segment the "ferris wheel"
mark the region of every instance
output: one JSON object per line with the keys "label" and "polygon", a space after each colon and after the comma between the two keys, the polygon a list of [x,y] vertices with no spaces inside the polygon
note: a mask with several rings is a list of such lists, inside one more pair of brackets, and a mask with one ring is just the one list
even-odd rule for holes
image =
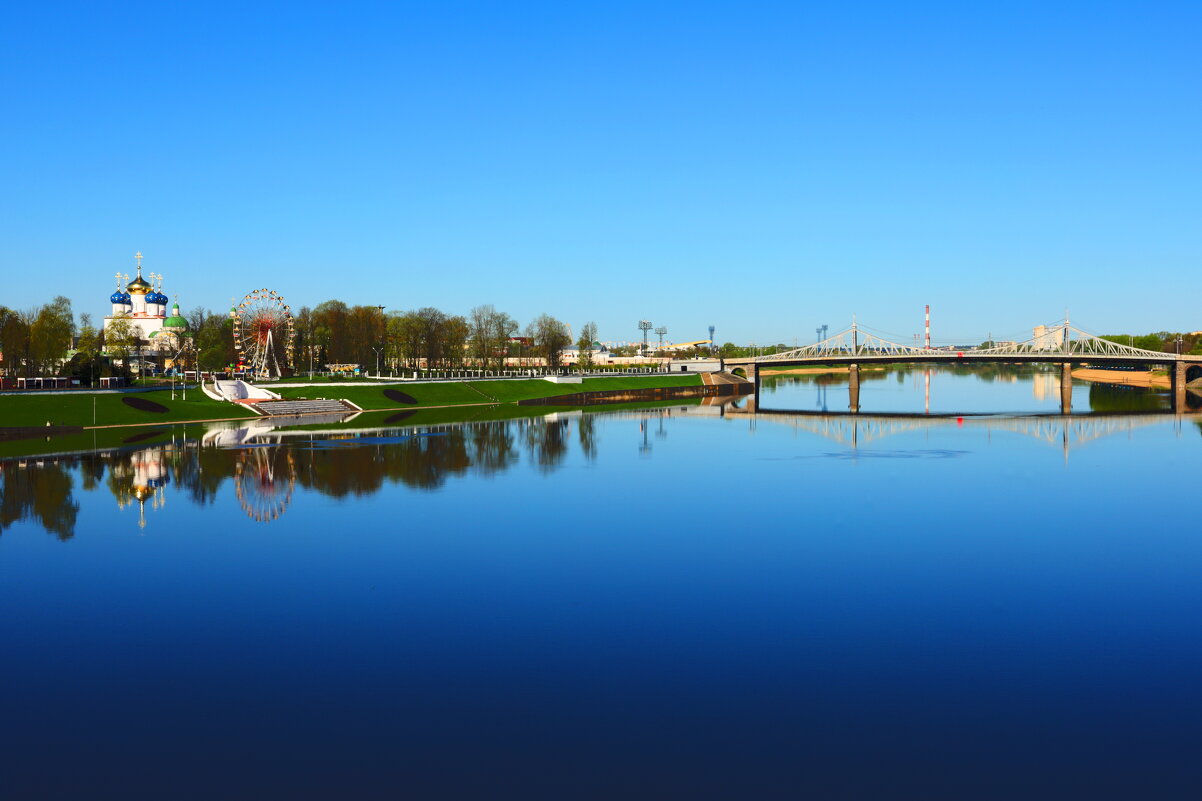
{"label": "ferris wheel", "polygon": [[249,292],[233,310],[233,333],[235,349],[240,360],[255,377],[268,378],[281,375],[281,365],[290,367],[293,362],[294,324],[291,308],[278,292],[264,288]]}

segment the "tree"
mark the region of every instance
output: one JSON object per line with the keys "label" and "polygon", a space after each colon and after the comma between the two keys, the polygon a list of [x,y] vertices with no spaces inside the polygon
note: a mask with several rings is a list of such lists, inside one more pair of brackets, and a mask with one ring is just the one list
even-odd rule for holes
{"label": "tree", "polygon": [[57,373],[71,347],[74,333],[74,320],[70,300],[63,296],[57,296],[52,302],[41,307],[38,311],[30,327],[30,357],[42,374]]}
{"label": "tree", "polygon": [[580,370],[585,371],[593,368],[593,346],[597,339],[598,333],[597,324],[591,321],[584,324],[581,328],[580,335],[577,345],[580,354],[578,363]]}
{"label": "tree", "polygon": [[155,336],[155,344],[161,355],[162,362],[164,366],[168,357],[172,362],[172,368],[175,373],[189,369],[192,332],[173,328],[164,328]]}
{"label": "tree", "polygon": [[527,329],[527,333],[534,341],[534,346],[536,350],[546,361],[547,366],[553,369],[560,367],[562,360],[562,351],[572,342],[566,324],[549,315],[544,313],[531,322]]}
{"label": "tree", "polygon": [[345,351],[350,363],[355,363],[367,367],[374,364],[376,353],[374,349],[383,345],[385,337],[386,321],[380,307],[359,305],[349,309],[346,316],[346,330]]}
{"label": "tree", "polygon": [[464,362],[464,358],[469,330],[469,323],[463,316],[455,315],[446,318],[439,331],[440,350],[443,355],[443,366],[461,366]]}
{"label": "tree", "polygon": [[467,336],[470,341],[471,354],[476,364],[485,368],[499,368],[503,366],[509,339],[515,335],[519,329],[519,323],[506,313],[498,312],[491,304],[474,307],[467,318],[468,332]]}
{"label": "tree", "polygon": [[351,357],[347,346],[348,342],[347,320],[350,310],[344,302],[336,300],[330,300],[322,303],[313,309],[312,314],[315,335],[322,345],[328,360],[333,363],[350,363]]}
{"label": "tree", "polygon": [[15,310],[0,306],[0,365],[6,374],[14,375],[21,371],[28,375],[29,367],[29,327],[23,315]]}
{"label": "tree", "polygon": [[297,370],[303,369],[311,370],[316,357],[315,326],[312,311],[309,307],[305,306],[300,308],[294,318],[294,328],[295,336],[294,345]]}
{"label": "tree", "polygon": [[93,325],[91,315],[83,312],[80,316],[80,322],[76,347],[76,353],[68,365],[69,374],[90,385],[94,382],[95,378],[104,374],[104,366],[100,359],[100,338],[99,334]]}
{"label": "tree", "polygon": [[111,357],[121,363],[128,372],[128,360],[139,344],[138,330],[130,320],[120,316],[109,323],[103,334],[105,352]]}
{"label": "tree", "polygon": [[401,364],[413,369],[419,369],[422,350],[421,323],[415,311],[391,312],[387,324],[387,338],[391,356],[395,364]]}
{"label": "tree", "polygon": [[215,314],[201,307],[196,307],[187,314],[191,339],[188,356],[194,356],[196,366],[204,370],[218,370],[228,367],[236,361],[236,352],[233,345],[233,323],[228,315]]}
{"label": "tree", "polygon": [[81,313],[76,348],[77,352],[82,353],[90,359],[99,353],[99,335],[92,322],[92,316],[88,313]]}

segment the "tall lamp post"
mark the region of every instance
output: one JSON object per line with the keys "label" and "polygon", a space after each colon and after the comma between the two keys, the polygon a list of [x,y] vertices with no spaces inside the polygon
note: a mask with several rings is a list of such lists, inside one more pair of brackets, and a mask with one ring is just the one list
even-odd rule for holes
{"label": "tall lamp post", "polygon": [[642,332],[643,342],[641,354],[645,359],[647,357],[648,349],[648,332],[652,330],[653,326],[652,322],[648,320],[640,320],[638,324],[638,328]]}
{"label": "tall lamp post", "polygon": [[[376,305],[380,315],[380,333],[379,339],[382,344],[385,340],[387,324],[384,314],[385,305]],[[376,376],[380,379],[380,355],[384,346],[381,344],[379,348],[373,347],[373,350],[376,351]]]}
{"label": "tall lamp post", "polygon": [[[186,339],[181,339],[180,350],[176,360],[182,361],[184,369],[183,379],[181,383],[182,389],[182,399],[186,401],[187,366],[188,366],[189,341]],[[179,371],[178,365],[173,371],[173,374]]]}

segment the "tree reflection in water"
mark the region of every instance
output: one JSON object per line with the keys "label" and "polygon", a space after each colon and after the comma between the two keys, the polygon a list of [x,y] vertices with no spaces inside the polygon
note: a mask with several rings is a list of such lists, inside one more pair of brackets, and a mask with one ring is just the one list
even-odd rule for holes
{"label": "tree reflection in water", "polygon": [[[547,475],[563,465],[574,443],[585,460],[598,458],[599,415],[627,414],[648,430],[651,417],[669,416],[676,410],[667,407],[626,412],[554,413],[545,417],[489,422],[419,426],[409,428],[308,430],[265,427],[233,448],[202,438],[177,438],[170,442],[56,457],[39,457],[0,461],[0,534],[20,521],[32,521],[63,541],[74,536],[80,506],[74,497],[76,471],[86,492],[106,487],[122,510],[136,505],[139,525],[147,525],[147,514],[163,507],[169,491],[197,506],[213,504],[224,491],[230,492],[252,520],[270,522],[285,517],[296,487],[338,499],[372,495],[388,483],[425,491],[437,490],[455,475],[497,476],[521,464],[523,452],[529,465]],[[1138,393],[1092,390],[1091,403],[1129,407],[1134,400],[1151,408],[1160,401]],[[1153,421],[1149,416],[1135,416],[1129,420]],[[721,409],[705,409],[719,417]]]}
{"label": "tree reflection in water", "polygon": [[568,430],[569,420],[553,413],[543,420],[533,421],[524,421],[524,441],[532,463],[538,466],[540,472],[550,473],[563,461],[568,449]]}
{"label": "tree reflection in water", "polygon": [[[147,525],[147,515],[165,505],[168,486],[198,507],[214,503],[228,480],[238,501],[250,519],[269,523],[284,516],[297,486],[335,498],[370,496],[389,482],[428,492],[442,487],[452,477],[473,473],[480,476],[496,476],[520,464],[519,440],[524,445],[531,463],[548,473],[561,464],[569,451],[571,420],[552,414],[547,419],[528,419],[396,429],[308,431],[271,430],[232,448],[186,437],[157,445],[128,447],[86,454],[0,462],[0,533],[17,521],[32,520],[64,540],[73,537],[79,505],[73,498],[73,469],[78,471],[85,491],[106,487],[121,509],[136,507],[140,526]],[[589,460],[596,457],[596,430],[590,416],[576,416],[581,450]]]}
{"label": "tree reflection in water", "polygon": [[29,463],[7,462],[0,464],[0,534],[17,521],[36,520],[49,533],[64,541],[73,538],[79,506],[72,498],[73,479],[61,464],[39,462]]}

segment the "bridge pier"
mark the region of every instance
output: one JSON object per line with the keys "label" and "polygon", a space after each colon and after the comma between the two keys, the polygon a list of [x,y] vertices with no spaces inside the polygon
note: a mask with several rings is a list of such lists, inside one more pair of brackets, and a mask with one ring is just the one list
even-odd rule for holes
{"label": "bridge pier", "polygon": [[1071,363],[1062,363],[1061,368],[1060,394],[1061,396],[1061,414],[1066,415],[1071,414],[1072,408],[1072,367]]}
{"label": "bridge pier", "polygon": [[849,411],[853,413],[859,413],[860,409],[860,389],[859,364],[850,364],[849,369]]}
{"label": "bridge pier", "polygon": [[1187,366],[1185,362],[1177,361],[1172,370],[1172,405],[1173,411],[1177,414],[1182,414],[1186,409],[1186,402]]}

